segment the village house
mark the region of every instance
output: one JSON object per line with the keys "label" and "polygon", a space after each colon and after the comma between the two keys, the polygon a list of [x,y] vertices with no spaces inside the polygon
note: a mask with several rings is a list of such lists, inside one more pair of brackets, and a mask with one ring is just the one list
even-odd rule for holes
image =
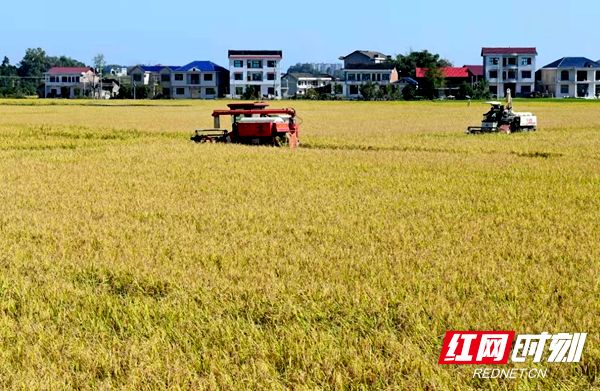
{"label": "village house", "polygon": [[540,75],[541,85],[541,92],[549,93],[558,98],[572,97],[585,98],[600,98],[600,63],[596,62],[584,57],[564,57],[545,66],[538,71]]}
{"label": "village house", "polygon": [[171,71],[180,67],[178,66],[167,66],[159,65],[151,66],[139,65],[132,68],[129,72],[131,79],[131,83],[133,86],[148,85],[152,87],[152,96],[157,95],[157,86],[161,86],[161,89],[163,96],[167,97],[171,96]]}
{"label": "village house", "polygon": [[[213,99],[223,97],[227,94],[229,86],[229,71],[226,69],[210,61],[194,61],[184,66],[172,70],[170,73],[171,97],[178,99]],[[163,86],[163,92],[165,91]]]}
{"label": "village house", "polygon": [[497,97],[505,97],[507,89],[510,89],[513,96],[529,96],[535,89],[535,75],[537,51],[535,47],[483,47],[480,54],[483,58],[484,77],[489,83],[490,92]]}
{"label": "village house", "polygon": [[81,96],[95,97],[99,93],[96,89],[99,79],[92,67],[54,67],[44,73],[45,80],[44,93],[44,97],[49,98],[74,98]]}
{"label": "village house", "polygon": [[357,50],[347,55],[339,58],[344,61],[344,73],[343,96],[352,99],[361,98],[360,87],[363,83],[372,82],[382,85],[394,84],[398,79],[398,73],[393,62],[390,61],[391,57],[380,52],[363,50]]}
{"label": "village house", "polygon": [[[439,98],[451,96],[455,96],[458,91],[461,84],[466,83],[474,87],[475,84],[483,78],[483,66],[465,65],[462,67],[445,67],[439,68],[440,72],[445,76],[445,86],[437,91]],[[419,84],[423,83],[427,78],[428,68],[416,68],[416,79]]]}
{"label": "village house", "polygon": [[317,89],[331,84],[335,79],[333,76],[325,74],[316,75],[308,73],[288,73],[282,77],[282,89],[284,92],[284,97],[297,95],[301,96],[306,94],[306,91],[313,89]]}
{"label": "village house", "polygon": [[282,51],[278,50],[229,50],[228,54],[230,73],[230,93],[233,98],[239,99],[249,86],[253,86],[257,93],[257,98],[264,98],[281,99],[281,69]]}

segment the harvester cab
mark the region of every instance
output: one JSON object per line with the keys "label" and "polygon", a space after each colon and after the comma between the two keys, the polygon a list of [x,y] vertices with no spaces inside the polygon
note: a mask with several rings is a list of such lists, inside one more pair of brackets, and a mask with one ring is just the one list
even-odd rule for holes
{"label": "harvester cab", "polygon": [[[215,110],[212,115],[214,119],[214,129],[196,130],[191,140],[198,142],[216,142],[237,143],[255,145],[272,145],[277,146],[288,145],[293,148],[299,145],[298,135],[299,131],[295,110],[290,108],[284,109],[268,109],[269,104],[262,102],[248,103],[243,102],[228,104],[229,110]],[[222,129],[220,116],[231,116],[231,130]]]}
{"label": "harvester cab", "polygon": [[485,104],[491,104],[491,110],[484,114],[481,126],[472,126],[467,128],[467,134],[471,134],[492,133],[497,132],[508,133],[524,131],[533,131],[537,130],[537,117],[531,113],[519,112],[513,112],[512,103],[511,90],[507,90],[506,104],[504,105],[498,101],[485,102]]}

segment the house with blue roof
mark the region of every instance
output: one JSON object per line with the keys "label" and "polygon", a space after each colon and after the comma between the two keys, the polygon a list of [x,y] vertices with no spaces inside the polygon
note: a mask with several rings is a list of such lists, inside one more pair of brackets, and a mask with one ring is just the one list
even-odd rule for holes
{"label": "house with blue roof", "polygon": [[564,57],[543,67],[538,73],[542,74],[538,77],[541,81],[543,92],[547,92],[552,94],[558,98],[564,97],[593,98],[600,98],[600,63],[584,57]]}
{"label": "house with blue roof", "polygon": [[225,68],[218,65],[210,61],[194,61],[186,65],[171,70],[171,96],[176,99],[213,99],[223,97],[228,93],[229,85],[229,71]]}

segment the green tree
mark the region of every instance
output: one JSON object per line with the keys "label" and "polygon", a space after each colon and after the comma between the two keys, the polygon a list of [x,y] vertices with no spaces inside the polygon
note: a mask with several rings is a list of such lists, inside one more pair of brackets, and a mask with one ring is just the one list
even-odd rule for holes
{"label": "green tree", "polygon": [[304,99],[312,100],[316,100],[320,99],[320,95],[319,94],[315,89],[311,88],[306,91],[304,95]]}
{"label": "green tree", "polygon": [[417,90],[415,86],[411,83],[408,83],[402,90],[402,99],[407,101],[411,101],[416,99],[417,95]]}
{"label": "green tree", "polygon": [[438,68],[436,64],[430,64],[427,68],[425,79],[420,85],[422,89],[424,94],[428,99],[432,99],[436,98],[438,93],[438,89],[445,87],[445,76],[443,72]]}
{"label": "green tree", "polygon": [[377,90],[379,89],[379,85],[378,84],[371,81],[368,81],[360,85],[359,90],[363,100],[373,100],[376,98]]}
{"label": "green tree", "polygon": [[248,85],[242,95],[242,99],[247,100],[251,100],[258,99],[259,90],[254,86],[252,85]]}
{"label": "green tree", "polygon": [[343,86],[340,84],[335,84],[333,88],[334,94],[339,95],[341,95],[343,92]]}
{"label": "green tree", "polygon": [[397,55],[395,60],[391,60],[395,63],[400,76],[415,78],[416,76],[416,68],[426,68],[431,66],[432,63],[436,68],[451,67],[452,63],[445,59],[440,58],[440,54],[431,53],[426,50],[421,51],[412,51],[405,55]]}
{"label": "green tree", "polygon": [[106,64],[105,58],[103,54],[97,54],[92,60],[94,68],[97,70],[101,70],[103,72],[105,67],[106,67],[107,62]]}
{"label": "green tree", "polygon": [[462,100],[474,98],[474,90],[470,83],[464,82],[459,86],[459,88],[457,94],[457,99]]}
{"label": "green tree", "polygon": [[10,64],[9,58],[5,56],[0,67],[0,87],[7,87],[14,88],[18,82],[17,78],[14,77],[18,75],[16,67]]}
{"label": "green tree", "polygon": [[489,84],[487,80],[480,80],[476,85],[473,94],[473,98],[478,100],[482,100],[491,99],[492,95],[489,89]]}

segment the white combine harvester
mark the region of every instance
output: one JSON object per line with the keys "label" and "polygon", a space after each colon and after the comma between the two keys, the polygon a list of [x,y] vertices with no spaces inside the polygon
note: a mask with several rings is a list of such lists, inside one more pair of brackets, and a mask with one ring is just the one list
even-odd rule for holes
{"label": "white combine harvester", "polygon": [[526,131],[537,131],[537,117],[531,113],[519,112],[512,111],[512,102],[511,91],[507,89],[506,106],[502,105],[502,103],[498,101],[484,102],[491,105],[491,110],[485,114],[480,127],[470,126],[467,130],[467,134],[476,134],[498,132],[508,133]]}

